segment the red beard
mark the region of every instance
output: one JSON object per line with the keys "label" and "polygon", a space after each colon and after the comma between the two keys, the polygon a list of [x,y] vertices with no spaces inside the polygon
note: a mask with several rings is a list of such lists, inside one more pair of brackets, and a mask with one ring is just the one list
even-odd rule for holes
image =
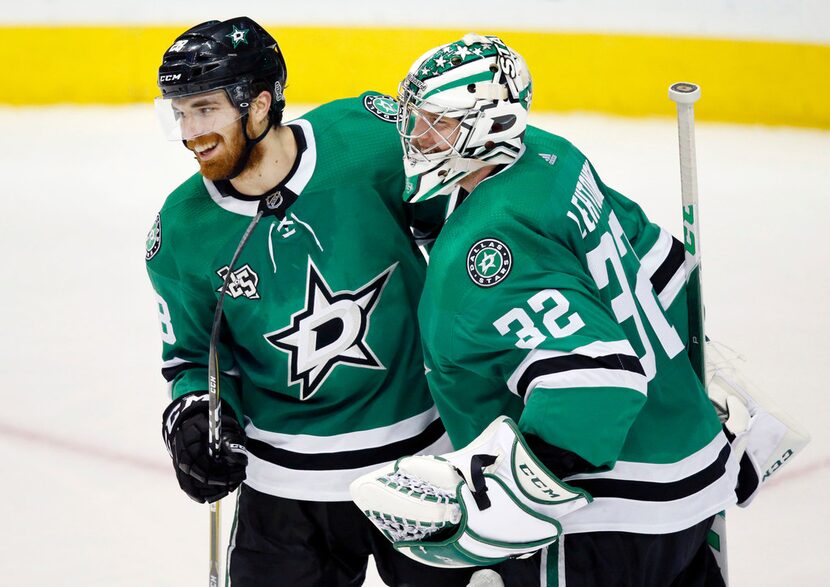
{"label": "red beard", "polygon": [[[193,151],[197,146],[216,143],[215,149],[217,154],[204,161],[197,154],[196,158],[199,164],[201,174],[207,179],[213,181],[228,179],[235,169],[244,153],[246,143],[240,128],[235,126],[225,134],[211,133],[186,141],[187,148]],[[246,164],[244,169],[255,167],[262,158],[258,143],[253,149]],[[250,137],[250,129],[248,131]]]}

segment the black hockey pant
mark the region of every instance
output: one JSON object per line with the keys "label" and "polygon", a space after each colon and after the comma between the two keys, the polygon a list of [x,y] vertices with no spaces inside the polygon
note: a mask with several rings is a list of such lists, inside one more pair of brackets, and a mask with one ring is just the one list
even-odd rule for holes
{"label": "black hockey pant", "polygon": [[723,587],[724,583],[713,554],[706,540],[712,517],[677,533],[658,535],[645,535],[620,532],[601,532],[566,535],[556,544],[529,559],[509,561],[495,568],[502,576],[506,587]]}
{"label": "black hockey pant", "polygon": [[368,556],[373,555],[381,578],[387,585],[399,587],[465,587],[474,569],[448,570],[425,566],[398,553],[352,502],[313,502],[285,499],[264,494],[243,484],[240,489],[235,519],[228,550],[228,587],[349,587],[362,585],[366,574]]}

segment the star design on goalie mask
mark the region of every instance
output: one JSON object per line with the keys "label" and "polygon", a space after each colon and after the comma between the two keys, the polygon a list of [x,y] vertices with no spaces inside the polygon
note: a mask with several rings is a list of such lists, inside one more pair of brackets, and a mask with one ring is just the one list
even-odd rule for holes
{"label": "star design on goalie mask", "polygon": [[456,49],[455,54],[464,59],[470,54],[470,51],[466,46],[462,45]]}
{"label": "star design on goalie mask", "polygon": [[371,315],[376,307],[385,286],[397,263],[389,267],[369,282],[356,290],[333,292],[313,261],[309,257],[305,307],[292,315],[290,325],[280,330],[266,334],[264,338],[275,347],[289,355],[288,385],[300,383],[300,400],[308,400],[319,390],[334,368],[341,364],[373,369],[385,369],[367,343]]}
{"label": "star design on goalie mask", "polygon": [[235,49],[240,43],[248,44],[246,36],[250,29],[237,29],[236,25],[231,25],[233,29],[231,33],[225,36],[231,40]]}
{"label": "star design on goalie mask", "polygon": [[482,52],[482,47],[475,47],[472,49],[472,53],[478,56],[480,56]]}
{"label": "star design on goalie mask", "polygon": [[436,66],[440,68],[444,67],[446,65],[446,61],[443,56],[439,56],[435,61]]}

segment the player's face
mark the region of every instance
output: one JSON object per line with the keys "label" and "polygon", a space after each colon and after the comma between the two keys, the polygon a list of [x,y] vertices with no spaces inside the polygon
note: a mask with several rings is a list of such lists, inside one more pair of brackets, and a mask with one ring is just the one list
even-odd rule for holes
{"label": "player's face", "polygon": [[413,118],[411,125],[412,145],[425,155],[447,151],[451,149],[458,136],[461,124],[460,120],[454,118],[433,113],[423,110],[413,109],[412,114]]}
{"label": "player's face", "polygon": [[221,89],[188,96],[175,98],[169,101],[170,108],[178,128],[180,138],[184,140],[191,140],[210,133],[217,132],[230,125],[241,117],[242,113],[230,101],[225,91]]}
{"label": "player's face", "polygon": [[218,180],[226,178],[230,175],[244,152],[245,142],[239,118],[242,114],[231,104],[224,90],[217,91],[174,100],[173,107],[180,125],[183,137],[187,148],[194,152],[203,176],[210,180]]}
{"label": "player's face", "polygon": [[163,104],[167,105],[174,119],[179,138],[187,141],[225,128],[242,117],[242,112],[232,104],[224,90],[213,90],[215,91],[174,98],[170,100],[160,100]]}
{"label": "player's face", "polygon": [[[191,140],[186,141],[187,148],[194,152],[200,167],[201,174],[206,178],[213,181],[224,179],[230,176],[244,152],[245,142],[240,122],[236,121],[219,132],[210,133]],[[253,164],[250,159],[249,165]]]}

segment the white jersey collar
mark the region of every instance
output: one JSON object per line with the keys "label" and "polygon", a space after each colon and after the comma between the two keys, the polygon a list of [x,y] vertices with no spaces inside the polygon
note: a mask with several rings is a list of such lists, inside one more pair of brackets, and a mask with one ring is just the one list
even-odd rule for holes
{"label": "white jersey collar", "polygon": [[[315,139],[312,126],[307,120],[297,119],[286,124],[299,130],[305,141],[306,148],[297,154],[298,162],[289,177],[282,183],[283,187],[300,196],[310,180],[316,167],[317,156]],[[203,177],[203,182],[208,193],[214,202],[226,211],[245,216],[252,217],[256,215],[259,204],[259,199],[244,199],[222,194],[213,182]]]}

